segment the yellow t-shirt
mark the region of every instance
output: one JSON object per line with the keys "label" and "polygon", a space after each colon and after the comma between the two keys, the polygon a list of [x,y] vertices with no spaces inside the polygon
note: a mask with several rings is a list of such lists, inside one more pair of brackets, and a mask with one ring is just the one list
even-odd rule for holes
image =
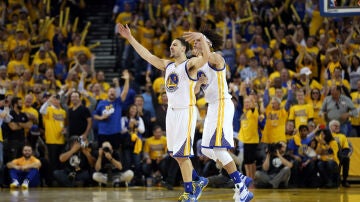
{"label": "yellow t-shirt", "polygon": [[324,97],[322,96],[320,100],[311,100],[310,96],[307,96],[306,99],[306,103],[312,106],[314,111],[314,117],[313,115],[314,121],[314,122],[317,126],[317,124],[323,125],[326,125],[326,123],[325,119],[319,116],[319,113],[323,103]]}
{"label": "yellow t-shirt", "polygon": [[65,138],[63,133],[62,135],[62,131],[65,126],[64,127],[66,115],[66,111],[60,108],[58,109],[53,106],[49,106],[47,109],[47,114],[43,115],[43,119],[45,131],[45,140],[46,144],[64,144],[65,142]]}
{"label": "yellow t-shirt", "polygon": [[[51,61],[52,57],[55,61],[56,64],[57,62],[57,57],[55,52],[53,51],[48,51],[50,52],[46,52],[46,56],[45,57],[50,59]],[[35,61],[35,59],[39,59],[39,52],[38,50],[35,54],[34,59]]]}
{"label": "yellow t-shirt", "polygon": [[[278,71],[274,71],[274,72],[270,74],[269,79],[272,81],[277,77],[281,78],[280,77],[280,72]],[[290,70],[288,70],[289,74],[289,77],[292,78],[293,78],[293,77],[295,73],[296,72],[294,72]]]}
{"label": "yellow t-shirt", "polygon": [[239,140],[244,143],[249,144],[254,144],[259,143],[258,126],[258,120],[259,114],[257,109],[254,109],[254,111],[250,110],[245,111],[242,116],[240,120],[241,126],[238,136]]}
{"label": "yellow t-shirt", "polygon": [[33,156],[32,155],[29,159],[25,159],[25,157],[22,157],[12,160],[12,163],[18,166],[24,166],[29,165],[35,163],[40,163],[40,160]]}
{"label": "yellow t-shirt", "polygon": [[102,92],[100,94],[100,95],[93,96],[95,95],[91,92],[89,94],[95,98],[97,100],[106,100],[108,95],[106,94],[108,93]]}
{"label": "yellow t-shirt", "polygon": [[37,110],[32,107],[25,107],[25,105],[22,109],[23,114],[24,113],[27,113],[31,114],[36,117],[37,120],[39,120],[39,112]]}
{"label": "yellow t-shirt", "polygon": [[[51,82],[50,80],[44,79],[43,82],[43,84],[50,93],[56,93],[56,91],[52,86],[50,89]],[[60,89],[62,85],[60,81],[59,80],[55,80],[55,86],[59,89]]]}
{"label": "yellow t-shirt", "polygon": [[143,152],[149,154],[150,159],[155,160],[163,156],[167,151],[167,141],[165,136],[161,136],[161,138],[160,139],[156,139],[153,137],[151,137],[145,140],[145,142]]}
{"label": "yellow t-shirt", "polygon": [[313,107],[309,104],[305,104],[301,105],[297,104],[295,105],[293,105],[290,109],[289,118],[287,119],[292,120],[296,121],[295,122],[295,128],[298,129],[300,125],[308,125],[308,120],[314,118],[314,112]]}
{"label": "yellow t-shirt", "polygon": [[76,56],[81,53],[84,53],[88,59],[91,58],[91,53],[90,49],[82,45],[80,46],[73,46],[68,49],[67,54],[68,58],[71,60],[73,60],[74,56]]}
{"label": "yellow t-shirt", "polygon": [[46,64],[48,68],[53,68],[54,66],[54,65],[53,61],[49,58],[42,59],[40,58],[36,58],[38,59],[34,59],[32,63],[31,71],[33,71],[34,70],[36,65],[40,65],[45,63]]}
{"label": "yellow t-shirt", "polygon": [[329,62],[327,66],[328,69],[331,75],[332,75],[335,69],[335,68],[339,68],[342,69],[340,62]]}
{"label": "yellow t-shirt", "polygon": [[340,148],[338,149],[349,149],[349,145],[347,137],[343,134],[339,133],[332,133],[333,136],[336,141],[339,144]]}
{"label": "yellow t-shirt", "polygon": [[159,56],[157,57],[163,58],[165,57],[164,53],[166,52],[164,51],[167,47],[166,43],[164,43],[167,37],[167,35],[165,34],[163,34],[159,37],[157,37],[153,39],[153,49],[154,55]]}
{"label": "yellow t-shirt", "polygon": [[340,81],[331,80],[327,80],[327,86],[333,86],[334,84],[337,85],[341,85],[341,84],[345,87],[350,91],[351,89],[350,83],[345,79],[344,79]]}
{"label": "yellow t-shirt", "polygon": [[139,42],[147,49],[151,52],[153,52],[153,46],[154,32],[155,34],[154,29],[150,29],[145,27],[139,27]]}
{"label": "yellow t-shirt", "polygon": [[165,90],[165,82],[164,77],[159,77],[155,79],[152,86],[153,87],[153,91],[157,94],[158,94]]}
{"label": "yellow t-shirt", "polygon": [[30,68],[28,64],[22,61],[15,60],[11,60],[8,64],[7,69],[7,74],[8,74],[10,78],[15,79],[19,78],[18,75],[24,73],[25,70],[30,70]]}
{"label": "yellow t-shirt", "polygon": [[322,26],[324,19],[320,14],[319,10],[314,10],[312,14],[312,16],[309,28],[309,34],[310,36],[318,34],[317,33],[318,29]]}
{"label": "yellow t-shirt", "polygon": [[[323,145],[319,143],[318,144],[317,148],[317,153],[320,155],[320,159],[323,161],[334,160],[339,166],[339,160],[337,155],[339,150],[337,142],[335,140],[331,140],[333,141],[330,141],[329,145]],[[332,150],[332,152],[330,152],[320,153],[319,150],[320,149],[327,151],[329,151],[330,147]]]}
{"label": "yellow t-shirt", "polygon": [[[359,108],[360,106],[360,93],[358,92],[354,92],[352,93],[351,94],[352,100],[354,104],[355,108]],[[360,115],[359,113],[357,117],[351,117],[351,124],[357,126],[359,126],[360,124]]]}
{"label": "yellow t-shirt", "polygon": [[130,24],[132,16],[131,12],[122,12],[117,16],[116,20],[116,24],[120,23],[120,24],[124,25],[126,24]]}
{"label": "yellow t-shirt", "polygon": [[[25,107],[25,105],[22,109],[23,114],[24,113],[27,113],[32,115],[36,117],[38,123],[39,119],[39,114],[37,110],[32,107]],[[29,129],[25,129],[25,134],[27,135],[29,131]]]}
{"label": "yellow t-shirt", "polygon": [[286,142],[285,129],[288,114],[285,109],[275,110],[277,111],[270,109],[272,108],[267,108],[266,111],[266,123],[263,131],[262,136],[261,142],[266,143],[276,143],[282,141]]}

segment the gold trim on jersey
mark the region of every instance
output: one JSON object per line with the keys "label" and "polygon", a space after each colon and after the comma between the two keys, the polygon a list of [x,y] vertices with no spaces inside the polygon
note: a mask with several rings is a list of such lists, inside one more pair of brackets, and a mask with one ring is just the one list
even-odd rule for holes
{"label": "gold trim on jersey", "polygon": [[[216,131],[215,146],[222,146],[222,136],[223,130],[224,114],[224,110],[225,104],[224,99],[219,99],[218,116],[217,127]],[[219,96],[222,96],[224,92],[224,86],[222,82],[223,80],[223,76],[222,72],[216,72],[217,77],[218,89]]]}
{"label": "gold trim on jersey", "polygon": [[192,126],[192,120],[194,117],[192,116],[194,108],[195,107],[191,106],[189,108],[188,121],[187,128],[188,126],[187,131],[186,142],[184,150],[184,156],[189,156],[191,151],[191,134],[192,130],[191,132]]}

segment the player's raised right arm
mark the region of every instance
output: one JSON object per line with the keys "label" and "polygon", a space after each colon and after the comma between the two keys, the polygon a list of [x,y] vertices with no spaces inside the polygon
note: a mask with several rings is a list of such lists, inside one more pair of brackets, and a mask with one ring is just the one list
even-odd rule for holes
{"label": "player's raised right arm", "polygon": [[126,38],[138,54],[145,60],[151,64],[155,67],[160,70],[165,70],[166,66],[169,62],[169,61],[161,59],[154,55],[148,50],[143,46],[132,36],[130,28],[129,29],[128,25],[117,24],[118,32],[122,37]]}

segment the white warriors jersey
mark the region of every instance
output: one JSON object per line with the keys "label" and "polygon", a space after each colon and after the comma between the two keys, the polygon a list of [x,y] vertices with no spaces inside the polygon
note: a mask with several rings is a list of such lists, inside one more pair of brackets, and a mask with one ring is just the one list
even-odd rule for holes
{"label": "white warriors jersey", "polygon": [[168,100],[168,106],[171,108],[187,108],[196,104],[196,99],[194,91],[195,86],[196,82],[196,79],[192,79],[188,74],[186,66],[188,60],[187,60],[177,66],[173,63],[168,64],[166,68],[165,77],[165,86],[167,94]]}
{"label": "white warriors jersey", "polygon": [[209,63],[206,63],[205,65],[200,68],[197,74],[198,79],[201,75],[205,75],[207,78],[207,84],[203,84],[201,87],[205,94],[205,99],[207,103],[212,103],[220,99],[227,99],[233,97],[229,94],[228,89],[228,85],[226,79],[226,69],[225,64],[222,69],[216,69],[215,67],[211,67]]}

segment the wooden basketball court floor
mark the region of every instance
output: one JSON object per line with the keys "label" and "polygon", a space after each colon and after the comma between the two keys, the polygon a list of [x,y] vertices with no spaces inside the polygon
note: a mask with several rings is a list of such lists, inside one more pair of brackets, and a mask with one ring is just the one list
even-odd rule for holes
{"label": "wooden basketball court floor", "polygon": [[[20,190],[0,189],[0,201],[9,202],[25,201],[28,202],[116,202],[146,202],[148,201],[163,202],[177,201],[178,196],[182,193],[182,187],[176,187],[174,190],[170,191],[160,187],[140,187],[118,188],[108,188],[93,187],[89,188],[31,188],[28,190]],[[326,189],[253,189],[251,190],[254,194],[253,202],[360,202],[360,185],[354,185],[350,188]],[[233,189],[225,189],[207,188],[203,193],[199,201],[204,202],[228,202],[235,201],[232,199],[233,193]]]}

